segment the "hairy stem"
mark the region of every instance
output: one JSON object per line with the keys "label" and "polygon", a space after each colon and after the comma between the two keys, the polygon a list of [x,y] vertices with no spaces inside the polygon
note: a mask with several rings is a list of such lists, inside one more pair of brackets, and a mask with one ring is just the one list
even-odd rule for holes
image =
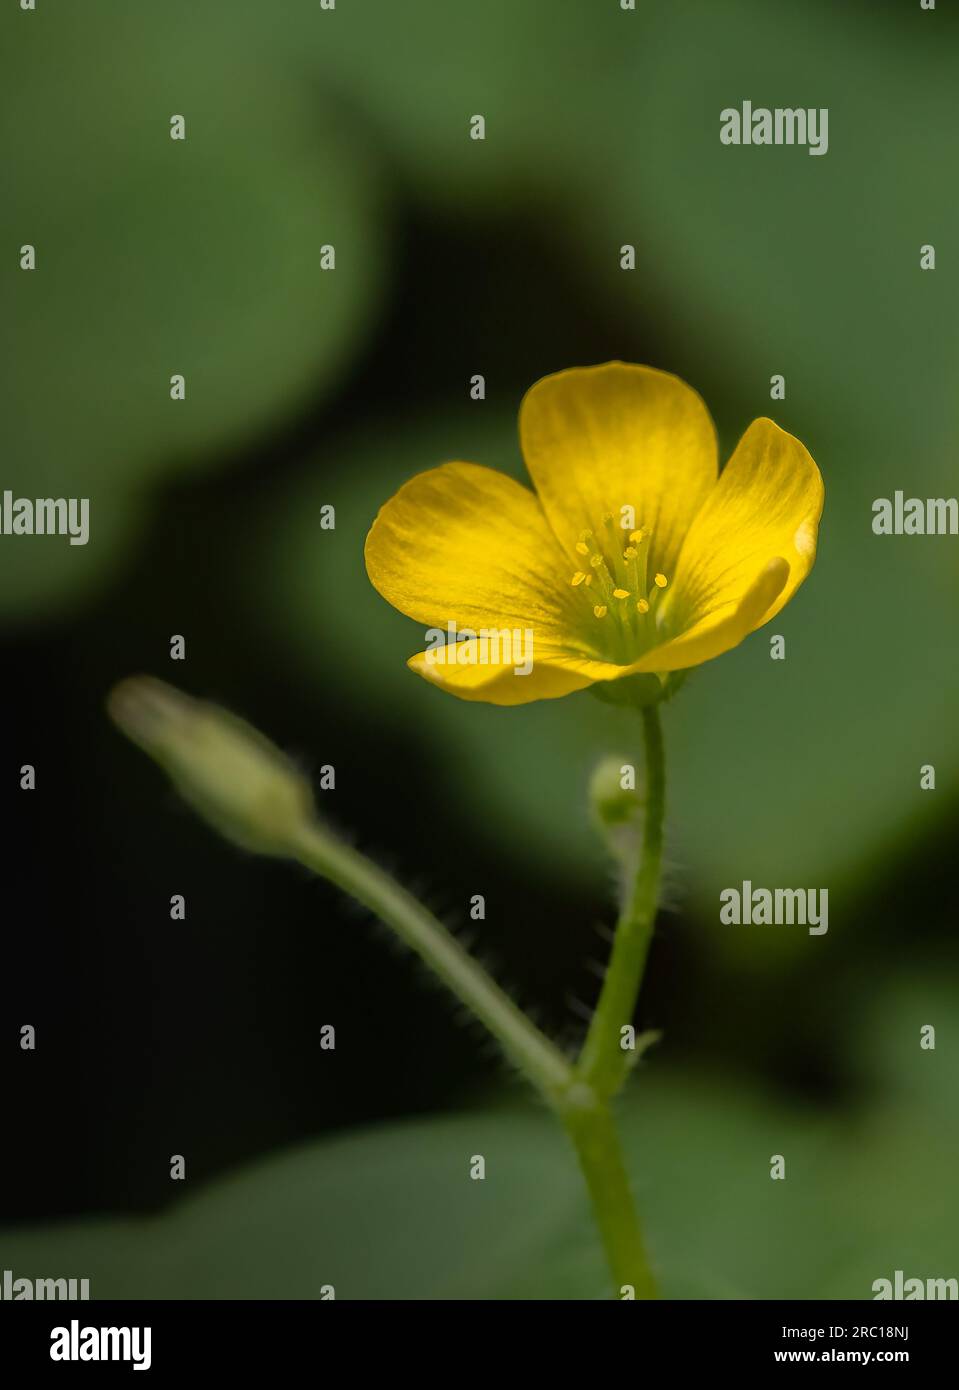
{"label": "hairy stem", "polygon": [[645,967],[656,914],[661,873],[665,798],[665,771],[663,742],[658,710],[655,705],[642,708],[646,765],[646,802],[642,844],[635,879],[617,924],[612,952],[600,996],[577,1066],[577,1074],[604,1100],[616,1094],[626,1079],[634,1054],[622,1045],[624,1027],[631,1025]]}
{"label": "hairy stem", "polygon": [[508,1057],[554,1106],[573,1080],[572,1068],[566,1058],[428,910],[388,874],[355,850],[318,830],[315,824],[306,824],[296,836],[290,850],[294,857],[368,908],[400,937],[477,1017],[498,1042]]}

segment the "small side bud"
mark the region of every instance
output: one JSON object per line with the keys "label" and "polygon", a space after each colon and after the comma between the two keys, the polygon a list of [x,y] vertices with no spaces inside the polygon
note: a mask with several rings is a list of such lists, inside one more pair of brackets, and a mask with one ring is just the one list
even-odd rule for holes
{"label": "small side bud", "polygon": [[610,756],[604,758],[596,767],[591,777],[589,791],[590,804],[594,815],[604,830],[628,824],[634,820],[641,808],[636,789],[636,774],[635,765],[630,759]]}
{"label": "small side bud", "polygon": [[295,834],[314,819],[314,803],[308,781],[276,747],[245,722],[216,705],[189,697],[170,685],[149,677],[132,677],[115,686],[108,699],[108,712],[119,729],[165,769],[180,795],[226,838],[252,852],[282,856],[291,854]]}

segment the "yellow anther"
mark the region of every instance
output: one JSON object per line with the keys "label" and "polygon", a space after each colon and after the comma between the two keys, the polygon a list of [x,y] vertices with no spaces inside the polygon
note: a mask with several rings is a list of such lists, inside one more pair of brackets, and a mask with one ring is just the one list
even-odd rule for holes
{"label": "yellow anther", "polygon": [[575,548],[578,554],[585,556],[589,554],[589,546],[583,541],[581,541],[576,544]]}
{"label": "yellow anther", "polygon": [[649,602],[645,599],[639,599],[636,606],[641,615],[649,612]]}
{"label": "yellow anther", "polygon": [[583,583],[587,577],[584,572],[577,571],[571,578],[570,582],[573,587],[577,586]]}
{"label": "yellow anther", "polygon": [[607,614],[607,607],[604,605],[596,605],[593,610],[595,617],[602,619]]}
{"label": "yellow anther", "polygon": [[604,557],[600,554],[596,554],[591,557],[590,563],[594,568],[598,568],[604,564]]}
{"label": "yellow anther", "polygon": [[584,582],[586,586],[590,586],[593,581],[593,574],[586,574],[584,578]]}
{"label": "yellow anther", "polygon": [[615,588],[613,591],[613,596],[618,599],[624,599],[629,597],[629,591],[621,588]]}
{"label": "yellow anther", "polygon": [[624,559],[628,561],[635,558],[637,554],[637,549],[633,546],[628,546],[623,553]]}
{"label": "yellow anther", "polygon": [[654,582],[658,588],[662,589],[666,587],[668,582],[666,576],[661,573],[657,573],[654,577]]}
{"label": "yellow anther", "polygon": [[630,533],[629,539],[631,543],[638,544],[646,539],[648,533],[644,527],[641,527]]}

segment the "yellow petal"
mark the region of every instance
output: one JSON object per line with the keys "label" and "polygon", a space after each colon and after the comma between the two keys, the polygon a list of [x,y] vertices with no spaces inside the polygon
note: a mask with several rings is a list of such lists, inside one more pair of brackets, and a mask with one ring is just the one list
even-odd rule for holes
{"label": "yellow petal", "polygon": [[629,669],[633,672],[661,672],[679,670],[700,664],[733,648],[760,625],[780,595],[789,579],[790,569],[788,562],[780,556],[769,561],[747,590],[738,600],[711,611],[679,636],[648,652]]}
{"label": "yellow petal", "polygon": [[556,698],[585,688],[594,681],[593,662],[568,661],[557,652],[548,657],[534,656],[531,670],[525,675],[516,674],[516,664],[503,663],[487,664],[482,662],[478,639],[458,643],[455,650],[422,652],[409,659],[407,666],[443,689],[464,699],[504,706],[514,706],[542,699]]}
{"label": "yellow petal", "polygon": [[751,424],[688,532],[671,585],[672,605],[667,611],[672,632],[689,631],[721,610],[727,620],[754,591],[763,594],[761,577],[770,561],[779,558],[788,566],[788,573],[763,610],[756,613],[754,595],[749,601],[752,630],[770,620],[789,599],[813,566],[824,493],[820,472],[802,443],[765,417]]}
{"label": "yellow petal", "polygon": [[551,642],[568,632],[569,568],[533,492],[501,473],[476,465],[456,461],[413,477],[382,507],[366,539],[365,558],[369,578],[381,594],[400,611],[427,626],[444,626],[451,621],[464,628],[532,627],[538,641]]}
{"label": "yellow petal", "polygon": [[609,513],[620,526],[624,505],[634,508],[635,526],[623,530],[624,543],[638,527],[651,532],[649,573],[661,571],[672,577],[684,534],[717,479],[718,459],[715,432],[709,413],[699,395],[676,376],[643,366],[614,362],[600,366],[562,371],[537,382],[524,397],[520,412],[520,438],[525,461],[551,526],[568,551],[574,547],[584,529],[595,529]]}

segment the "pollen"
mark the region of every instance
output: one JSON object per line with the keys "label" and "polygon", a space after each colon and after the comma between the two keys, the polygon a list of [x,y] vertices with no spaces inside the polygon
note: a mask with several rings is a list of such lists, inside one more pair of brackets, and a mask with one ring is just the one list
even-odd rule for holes
{"label": "pollen", "polygon": [[568,583],[575,589],[581,589],[595,620],[603,621],[602,644],[615,654],[617,660],[627,661],[646,646],[655,632],[644,617],[651,612],[660,588],[665,587],[665,576],[658,575],[648,581],[650,528],[642,525],[628,534],[616,524],[613,514],[609,513],[602,518],[606,532],[582,530],[573,549],[583,567],[572,569]]}
{"label": "pollen", "polygon": [[654,582],[658,588],[662,589],[666,587],[668,582],[666,576],[661,573],[657,573],[654,577]]}

